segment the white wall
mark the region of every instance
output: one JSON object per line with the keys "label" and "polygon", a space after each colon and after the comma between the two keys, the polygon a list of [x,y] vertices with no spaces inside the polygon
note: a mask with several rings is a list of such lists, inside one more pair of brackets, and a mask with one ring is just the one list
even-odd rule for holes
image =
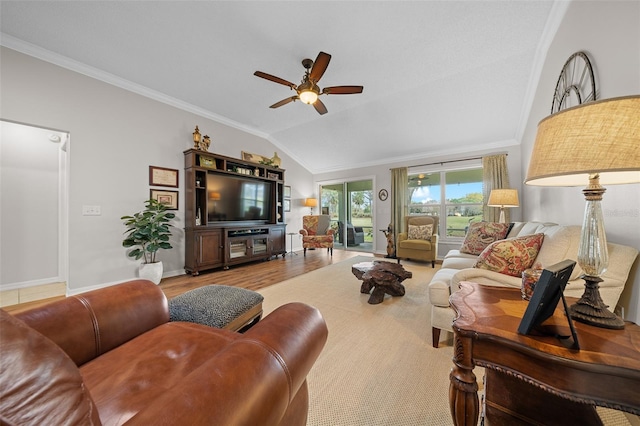
{"label": "white wall", "polygon": [[[577,1],[570,4],[563,21],[548,51],[522,141],[522,168],[526,174],[536,133],[538,122],[550,113],[553,92],[560,72],[564,63],[571,54],[581,50],[587,52],[594,68],[598,99],[602,99],[640,93],[640,2],[615,1],[587,2]],[[602,202],[608,241],[640,248],[640,184],[609,186]],[[525,220],[544,220],[566,224],[582,224],[585,201],[580,188],[549,188],[525,186],[523,196],[523,209]],[[637,258],[631,277],[621,298],[620,305],[625,307],[626,318],[636,322],[640,321],[640,277]]]}
{"label": "white wall", "polygon": [[[0,64],[3,119],[70,131],[71,137],[69,175],[70,181],[69,204],[69,263],[68,282],[70,294],[81,290],[119,282],[136,277],[138,262],[129,259],[121,244],[124,230],[120,217],[141,210],[149,194],[148,165],[180,169],[180,207],[173,239],[174,250],[162,250],[158,256],[164,263],[166,275],[183,273],[184,259],[184,241],[182,229],[184,225],[184,151],[193,145],[191,135],[196,125],[213,140],[210,151],[239,158],[242,150],[270,156],[277,148],[265,139],[150,99],[3,47]],[[288,182],[296,182],[293,197],[304,196],[298,191],[311,192],[312,175],[285,155],[280,154]],[[82,205],[100,205],[102,216],[82,216]],[[303,208],[295,206],[290,219],[285,217],[287,223],[297,223],[295,217],[301,214]],[[297,233],[298,225],[289,227]],[[29,267],[38,267],[30,262]]]}

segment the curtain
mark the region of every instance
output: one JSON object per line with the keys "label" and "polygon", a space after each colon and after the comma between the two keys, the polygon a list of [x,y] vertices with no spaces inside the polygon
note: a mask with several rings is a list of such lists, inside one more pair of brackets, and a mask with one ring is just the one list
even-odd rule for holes
{"label": "curtain", "polygon": [[[407,207],[408,177],[408,168],[404,167],[391,169],[391,224],[393,228],[394,237],[393,241],[395,242],[399,233],[404,232],[403,225]],[[394,245],[394,258],[395,256],[395,243]]]}
{"label": "curtain", "polygon": [[[488,207],[486,204],[489,198],[492,189],[510,188],[508,172],[506,161],[506,154],[499,154],[501,155],[490,156],[482,158],[483,170],[483,195],[484,199],[483,212],[483,220],[491,222],[498,222],[500,214],[500,208],[494,207]],[[505,220],[508,224],[510,220],[509,209],[505,208]]]}

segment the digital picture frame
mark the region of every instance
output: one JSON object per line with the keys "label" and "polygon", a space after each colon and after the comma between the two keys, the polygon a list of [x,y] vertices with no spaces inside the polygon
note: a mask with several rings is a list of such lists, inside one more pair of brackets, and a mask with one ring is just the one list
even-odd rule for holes
{"label": "digital picture frame", "polygon": [[[574,342],[573,347],[579,349],[578,339],[571,319],[569,315],[567,304],[563,294],[564,289],[575,266],[576,262],[568,259],[544,269],[537,284],[535,286],[534,291],[518,328],[518,333],[526,335],[539,326],[547,319],[552,316],[560,299],[562,299],[565,312]],[[563,338],[570,336],[556,336]]]}

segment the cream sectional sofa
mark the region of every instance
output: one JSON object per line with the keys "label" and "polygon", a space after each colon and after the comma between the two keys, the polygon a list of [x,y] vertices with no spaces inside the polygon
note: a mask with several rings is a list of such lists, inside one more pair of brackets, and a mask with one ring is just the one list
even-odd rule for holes
{"label": "cream sectional sofa", "polygon": [[[452,249],[444,258],[441,269],[437,271],[429,285],[429,298],[431,305],[432,343],[434,347],[438,347],[441,330],[452,331],[452,324],[455,315],[453,310],[449,305],[449,296],[459,289],[459,282],[468,281],[489,285],[521,288],[521,278],[507,275],[483,269],[473,268],[478,256],[464,253]],[[512,238],[539,233],[545,233],[544,241],[535,262],[541,262],[543,267],[552,265],[565,259],[577,260],[581,226],[564,226],[553,223],[531,222],[515,222],[506,238]],[[635,248],[616,244],[608,243],[609,267],[601,277],[603,281],[600,285],[600,293],[603,300],[613,311],[623,290],[631,268],[638,253]],[[584,290],[584,280],[579,278],[583,272],[577,263],[563,294],[572,297],[580,297]]]}

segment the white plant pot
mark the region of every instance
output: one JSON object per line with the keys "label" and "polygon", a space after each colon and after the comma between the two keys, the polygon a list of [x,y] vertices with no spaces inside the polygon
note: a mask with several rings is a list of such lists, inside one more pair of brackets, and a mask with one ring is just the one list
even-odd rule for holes
{"label": "white plant pot", "polygon": [[139,272],[139,277],[142,279],[146,279],[151,281],[157,285],[161,282],[163,271],[163,266],[162,262],[157,262],[155,263],[144,263],[140,265]]}

